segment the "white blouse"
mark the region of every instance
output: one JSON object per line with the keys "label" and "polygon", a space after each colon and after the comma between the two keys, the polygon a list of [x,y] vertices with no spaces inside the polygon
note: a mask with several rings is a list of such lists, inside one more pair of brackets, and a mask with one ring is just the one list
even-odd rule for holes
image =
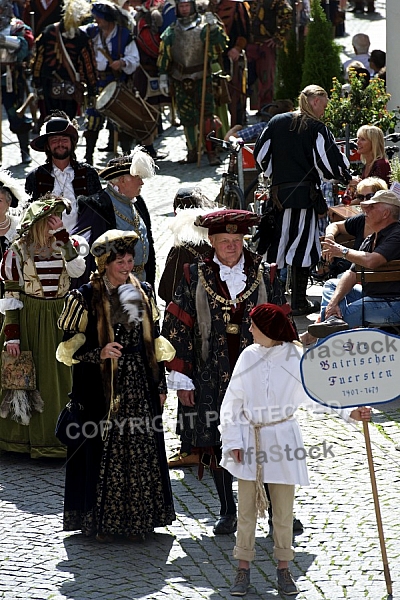
{"label": "white blouse", "polygon": [[[302,385],[300,374],[300,362],[303,350],[290,342],[269,348],[256,344],[249,346],[241,353],[235,367],[221,407],[219,428],[221,433],[223,454],[221,464],[235,477],[246,480],[256,480],[256,470],[257,462],[261,462],[263,469],[263,481],[269,483],[309,485],[306,458],[307,449],[304,445],[299,425],[294,416],[296,409],[301,405],[307,405],[315,408],[321,406],[309,398]],[[256,452],[255,430],[251,422],[265,425],[260,430],[260,447],[258,456]],[[234,449],[242,449],[244,458],[241,463],[235,463],[230,453]],[[348,419],[350,411],[342,410],[343,417]]]}

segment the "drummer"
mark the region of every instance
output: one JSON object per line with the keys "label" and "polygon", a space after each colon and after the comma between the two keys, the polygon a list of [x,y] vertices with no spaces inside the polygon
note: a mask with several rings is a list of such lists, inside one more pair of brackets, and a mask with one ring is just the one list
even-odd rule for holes
{"label": "drummer", "polygon": [[[123,82],[138,69],[140,61],[138,49],[125,14],[118,5],[106,0],[101,0],[92,4],[92,12],[95,22],[83,27],[92,40],[98,72],[97,90],[99,94],[105,86],[114,81]],[[93,165],[93,154],[99,133],[103,126],[105,118],[93,107],[89,107],[86,112],[87,120],[87,129],[84,134],[86,138],[86,162]],[[129,154],[133,143],[133,138],[126,132],[119,130],[118,135],[122,151]],[[125,22],[125,26],[120,24]]]}

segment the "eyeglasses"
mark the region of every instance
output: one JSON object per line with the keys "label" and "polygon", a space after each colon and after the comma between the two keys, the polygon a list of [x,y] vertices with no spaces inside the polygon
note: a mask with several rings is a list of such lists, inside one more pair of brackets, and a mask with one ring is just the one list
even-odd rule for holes
{"label": "eyeglasses", "polygon": [[356,194],[356,199],[362,201],[366,200],[370,200],[375,194],[375,192],[371,193],[369,193],[365,195],[361,194]]}

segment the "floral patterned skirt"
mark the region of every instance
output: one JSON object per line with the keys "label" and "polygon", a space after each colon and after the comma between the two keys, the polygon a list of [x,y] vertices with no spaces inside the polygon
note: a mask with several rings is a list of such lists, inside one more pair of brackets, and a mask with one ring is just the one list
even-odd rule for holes
{"label": "floral patterned skirt", "polygon": [[[108,431],[101,454],[100,466],[93,464],[94,470],[98,470],[97,484],[93,505],[85,512],[69,511],[66,505],[64,516],[64,530],[80,529],[87,535],[95,533],[126,536],[141,535],[150,532],[155,528],[171,524],[175,517],[171,488],[165,452],[162,424],[161,409],[155,417],[157,387],[152,381],[140,351],[126,354],[118,360],[118,389],[120,393],[120,406],[117,414],[111,416]],[[131,339],[121,339],[121,344],[125,347],[134,344],[137,340]]]}

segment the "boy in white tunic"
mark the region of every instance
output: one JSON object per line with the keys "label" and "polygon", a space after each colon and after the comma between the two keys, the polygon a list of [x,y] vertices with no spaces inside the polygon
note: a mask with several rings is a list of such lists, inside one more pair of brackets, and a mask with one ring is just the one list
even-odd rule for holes
{"label": "boy in white tunic", "polygon": [[[296,341],[297,333],[279,305],[261,304],[250,311],[251,327],[254,344],[246,348],[239,357],[221,407],[220,428],[223,447],[222,466],[238,478],[238,515],[237,538],[233,553],[239,564],[234,584],[230,591],[233,596],[242,596],[246,594],[250,585],[250,562],[254,560],[255,531],[258,516],[264,516],[269,505],[263,484],[267,482],[273,508],[274,557],[278,561],[277,576],[279,591],[289,595],[299,593],[287,565],[295,557],[292,545],[293,509],[295,485],[309,485],[306,461],[293,459],[296,448],[301,450],[304,458],[304,445],[299,425],[294,417],[295,410],[302,404],[311,402],[303,388],[300,376],[300,362],[303,351]],[[347,420],[370,420],[370,407],[362,407],[357,409],[340,411]]]}

